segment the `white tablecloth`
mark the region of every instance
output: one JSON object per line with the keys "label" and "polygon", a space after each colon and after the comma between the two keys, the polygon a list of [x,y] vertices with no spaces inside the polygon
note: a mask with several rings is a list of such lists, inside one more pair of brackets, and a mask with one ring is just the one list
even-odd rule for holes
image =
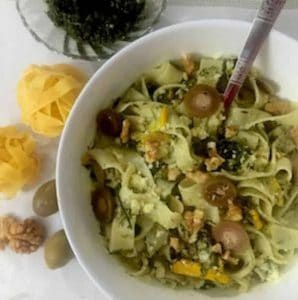
{"label": "white tablecloth", "polygon": [[[63,269],[52,271],[48,270],[44,265],[42,248],[37,252],[28,256],[17,255],[9,250],[0,253],[0,300],[58,300],[62,299],[81,300],[107,299],[99,292],[80,267],[75,258]],[[14,0],[0,0],[0,126],[19,123],[19,110],[17,106],[15,92],[18,79],[23,70],[30,64],[48,64],[62,62],[70,62],[69,58],[52,53],[35,41],[23,26],[16,12]],[[220,7],[201,7],[177,6],[178,0],[169,0],[169,6],[157,27],[165,26],[173,23],[196,19],[211,18],[229,18],[246,20],[251,21],[256,11],[247,9]],[[14,199],[0,201],[0,214],[14,214],[23,218],[34,215],[31,208],[32,193],[37,187],[33,186],[30,190],[21,193]],[[50,142],[46,140],[39,140],[43,166],[41,182],[54,176],[55,160],[57,141]],[[276,27],[281,31],[286,33],[298,40],[298,29],[297,25],[298,9],[292,10],[285,10],[280,18]],[[42,220],[49,234],[61,228],[59,215],[58,214]],[[76,61],[74,63],[91,75],[100,65],[96,63]]]}

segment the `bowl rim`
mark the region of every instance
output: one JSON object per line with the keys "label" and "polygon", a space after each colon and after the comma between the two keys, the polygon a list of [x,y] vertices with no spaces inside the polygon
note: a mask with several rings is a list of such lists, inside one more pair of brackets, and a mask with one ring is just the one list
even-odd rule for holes
{"label": "bowl rim", "polygon": [[[31,28],[21,10],[20,5],[21,0],[16,0],[16,8],[19,15],[24,26],[35,40],[36,41],[42,44],[49,50],[55,53],[60,55],[64,55],[73,59],[79,60],[94,61],[102,62],[106,60],[115,55],[125,47],[130,44],[136,40],[131,41],[127,41],[124,39],[119,40],[119,42],[128,43],[125,45],[118,51],[113,52],[111,55],[104,56],[94,55],[88,55],[80,54],[82,55],[75,54],[65,51],[61,51],[56,48],[41,38],[39,34]],[[169,0],[161,0],[162,2],[159,13],[156,16],[151,24],[146,28],[138,39],[153,31],[153,26],[157,23],[167,6]],[[70,37],[65,33],[65,40]]]}
{"label": "bowl rim", "polygon": [[[157,36],[165,33],[174,31],[178,29],[196,26],[230,26],[228,25],[238,26],[247,31],[250,29],[251,23],[246,21],[227,19],[205,19],[203,20],[187,21],[169,26],[155,31],[138,39],[122,49],[102,65],[89,80],[81,92],[72,109],[66,123],[60,139],[57,155],[56,172],[56,182],[58,199],[58,203],[62,224],[71,247],[80,265],[87,275],[104,296],[110,299],[117,299],[112,288],[96,280],[94,275],[94,271],[89,269],[86,264],[87,260],[78,250],[76,238],[75,239],[71,233],[71,229],[68,225],[63,213],[65,205],[62,203],[67,201],[62,201],[62,196],[63,186],[61,185],[62,179],[60,170],[62,170],[61,164],[61,158],[63,150],[63,146],[67,137],[69,129],[71,126],[71,121],[79,112],[79,108],[83,102],[87,90],[96,82],[98,77],[117,62],[117,60],[123,56],[128,52],[132,51],[144,42],[153,39]],[[291,37],[274,29],[271,32],[280,39],[286,40],[290,43],[298,44],[298,41]]]}

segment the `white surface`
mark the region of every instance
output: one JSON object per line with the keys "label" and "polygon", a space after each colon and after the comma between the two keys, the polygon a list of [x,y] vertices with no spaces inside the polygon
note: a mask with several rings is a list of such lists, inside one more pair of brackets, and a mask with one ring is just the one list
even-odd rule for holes
{"label": "white surface", "polygon": [[[0,253],[0,300],[39,300],[66,299],[77,300],[81,299],[92,300],[107,300],[87,277],[78,264],[75,259],[67,266],[61,270],[53,271],[47,270],[43,262],[43,254],[42,249],[30,256],[17,255],[8,250]],[[34,41],[30,35],[23,27],[16,13],[13,0],[0,0],[0,83],[0,126],[19,123],[19,111],[16,104],[15,87],[22,71],[30,64],[47,64],[59,62],[71,62],[68,58],[51,53],[41,45]],[[226,18],[251,20],[256,12],[252,10],[233,8],[198,8],[178,6],[169,6],[159,26],[163,26],[182,21],[205,18]],[[0,201],[0,214],[13,214],[25,218],[33,215],[31,207],[31,197],[37,185],[30,190],[19,194],[15,199],[8,201]],[[39,140],[40,150],[43,160],[43,173],[40,179],[40,183],[54,176],[55,160],[55,151],[57,147],[57,141]],[[278,29],[298,39],[298,31],[296,23],[298,15],[298,10],[286,10],[280,18],[277,25]],[[59,214],[42,220],[50,234],[61,228]],[[98,64],[76,61],[72,63],[79,66],[91,75],[97,69]]]}

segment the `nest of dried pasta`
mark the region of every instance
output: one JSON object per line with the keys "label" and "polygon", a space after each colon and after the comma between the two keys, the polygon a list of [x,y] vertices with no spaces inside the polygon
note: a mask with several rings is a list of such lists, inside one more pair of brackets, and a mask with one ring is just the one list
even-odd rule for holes
{"label": "nest of dried pasta", "polygon": [[33,181],[37,175],[39,170],[39,161],[36,154],[36,146],[34,140],[28,133],[17,130],[15,126],[9,126],[7,127],[0,128],[0,193],[4,194],[7,197],[13,197],[24,185]]}
{"label": "nest of dried pasta", "polygon": [[61,132],[71,109],[75,101],[86,81],[86,77],[79,71],[75,68],[69,65],[64,65],[42,66],[32,65],[24,72],[23,76],[18,85],[17,93],[18,103],[21,109],[22,120],[25,124],[29,125],[34,132],[50,137],[57,137]]}

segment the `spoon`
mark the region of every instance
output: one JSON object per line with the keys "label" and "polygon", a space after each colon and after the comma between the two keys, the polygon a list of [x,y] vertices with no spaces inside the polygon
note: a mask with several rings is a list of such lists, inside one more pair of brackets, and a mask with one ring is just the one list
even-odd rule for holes
{"label": "spoon", "polygon": [[287,0],[264,0],[261,5],[254,20],[250,31],[244,46],[238,59],[236,65],[234,69],[231,77],[224,93],[224,104],[226,111],[231,104],[238,93],[244,81],[247,76],[256,57],[263,44],[270,32],[283,7]]}

